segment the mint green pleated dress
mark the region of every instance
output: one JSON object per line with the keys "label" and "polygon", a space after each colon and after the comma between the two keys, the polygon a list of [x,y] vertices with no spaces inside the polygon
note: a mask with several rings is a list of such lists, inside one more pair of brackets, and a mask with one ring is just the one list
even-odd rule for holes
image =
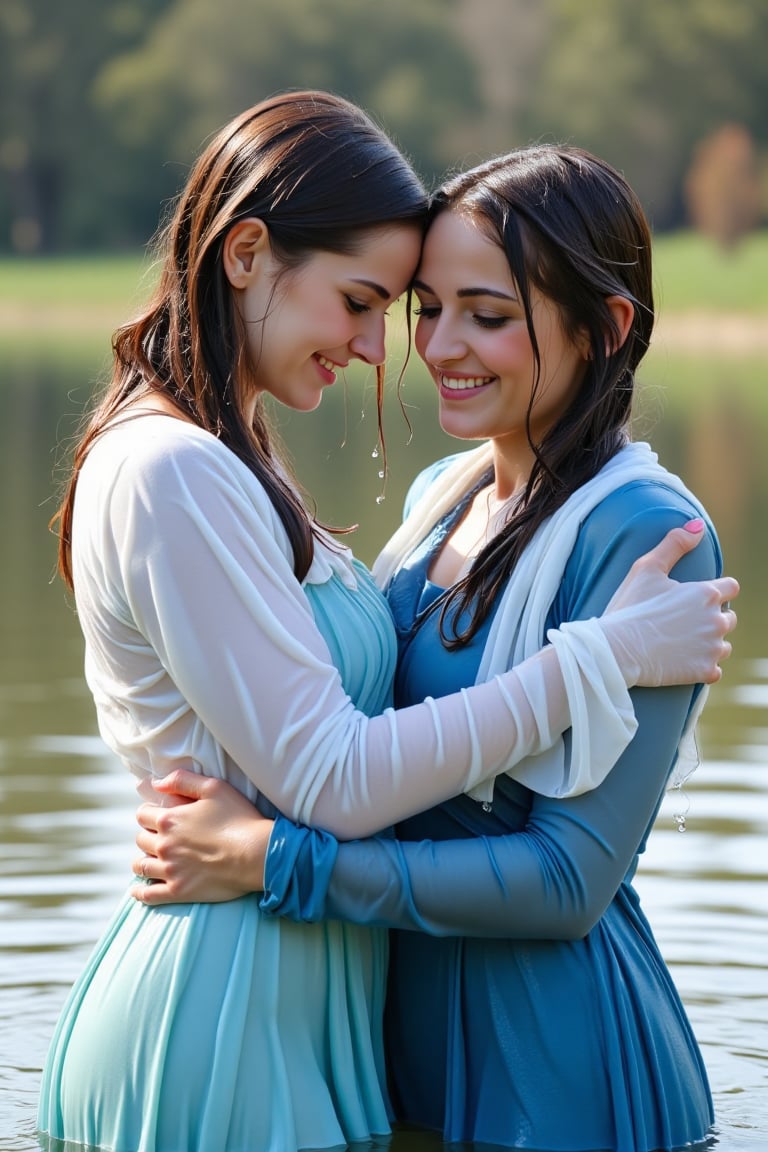
{"label": "mint green pleated dress", "polygon": [[[295,1149],[341,1146],[389,1132],[381,1034],[387,956],[384,932],[344,924],[298,925],[265,917],[255,896],[226,903],[149,909],[128,897],[118,909],[64,1006],[44,1070],[39,1113],[39,1129],[52,1137],[121,1152],[291,1152]],[[358,590],[350,591],[336,577],[305,589],[347,691],[359,709],[374,715],[389,703],[396,642],[385,604],[360,565]]]}

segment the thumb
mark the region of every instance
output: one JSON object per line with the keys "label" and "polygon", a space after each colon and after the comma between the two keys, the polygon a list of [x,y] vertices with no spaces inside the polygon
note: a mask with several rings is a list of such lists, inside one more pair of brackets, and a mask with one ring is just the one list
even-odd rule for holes
{"label": "thumb", "polygon": [[177,768],[165,776],[152,779],[152,785],[155,790],[165,795],[179,795],[191,800],[200,799],[203,794],[208,778],[186,769]]}
{"label": "thumb", "polygon": [[682,557],[693,550],[703,540],[705,524],[702,519],[697,518],[689,521],[681,527],[670,530],[657,546],[653,549],[643,558],[646,564],[656,568],[667,576]]}

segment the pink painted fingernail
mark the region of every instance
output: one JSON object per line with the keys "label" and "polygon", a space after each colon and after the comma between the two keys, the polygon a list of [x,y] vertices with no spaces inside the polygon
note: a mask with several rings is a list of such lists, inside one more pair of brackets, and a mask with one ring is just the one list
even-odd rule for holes
{"label": "pink painted fingernail", "polygon": [[705,526],[702,518],[696,518],[687,522],[684,526],[685,530],[695,534],[701,532]]}

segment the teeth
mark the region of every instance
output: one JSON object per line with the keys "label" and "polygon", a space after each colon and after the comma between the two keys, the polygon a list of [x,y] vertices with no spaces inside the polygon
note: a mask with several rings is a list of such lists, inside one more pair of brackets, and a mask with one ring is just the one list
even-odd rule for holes
{"label": "teeth", "polygon": [[318,354],[316,357],[321,365],[329,371],[334,372],[336,371],[338,366],[333,362],[322,356]]}
{"label": "teeth", "polygon": [[453,378],[441,375],[440,379],[442,387],[451,390],[469,390],[483,386],[491,382],[495,378],[489,377]]}

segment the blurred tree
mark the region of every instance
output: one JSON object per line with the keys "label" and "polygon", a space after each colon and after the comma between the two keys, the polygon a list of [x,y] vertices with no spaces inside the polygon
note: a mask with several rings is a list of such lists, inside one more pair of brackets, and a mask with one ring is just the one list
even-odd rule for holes
{"label": "blurred tree", "polygon": [[103,113],[111,118],[119,147],[123,206],[136,220],[179,187],[186,168],[210,134],[237,112],[282,89],[310,87],[329,89],[361,104],[390,132],[429,181],[442,171],[451,157],[452,125],[475,114],[480,105],[473,64],[445,18],[456,0],[388,0],[387,4],[356,0],[262,0],[256,5],[250,0],[180,0],[157,23],[145,43],[115,59],[102,71],[95,96]]}
{"label": "blurred tree", "polygon": [[698,145],[685,184],[685,196],[690,219],[694,227],[712,238],[725,249],[734,248],[743,236],[757,226],[763,214],[760,176],[755,148],[750,133],[742,125],[728,124],[715,131]]}
{"label": "blurred tree", "polygon": [[593,0],[587,10],[581,0],[547,0],[551,14],[551,38],[545,47],[522,121],[529,135],[570,139],[595,151],[624,170],[660,228],[680,223],[684,216],[682,186],[692,150],[699,139],[727,120],[744,123],[760,147],[768,146],[768,4],[763,0],[643,0]]}
{"label": "blurred tree", "polygon": [[465,168],[525,143],[523,135],[523,114],[528,108],[529,94],[550,40],[552,20],[551,0],[458,0],[453,18],[454,29],[475,62],[483,106],[471,120],[457,121],[451,133],[453,162]]}
{"label": "blurred tree", "polygon": [[22,252],[48,251],[88,239],[90,214],[97,208],[104,128],[94,116],[88,97],[89,87],[105,59],[141,38],[149,22],[160,14],[168,0],[121,0],[107,5],[100,0],[69,0],[61,5],[47,0],[2,0],[0,12],[0,246]]}
{"label": "blurred tree", "polygon": [[0,0],[0,250],[138,246],[154,232],[160,205],[175,194],[203,140],[237,111],[282,88],[328,87],[364,105],[391,132],[430,184],[449,166],[464,166],[532,139],[568,139],[593,149],[625,171],[660,229],[684,222],[684,177],[696,144],[725,122],[744,124],[761,158],[768,154],[768,0],[561,0],[189,0]]}

